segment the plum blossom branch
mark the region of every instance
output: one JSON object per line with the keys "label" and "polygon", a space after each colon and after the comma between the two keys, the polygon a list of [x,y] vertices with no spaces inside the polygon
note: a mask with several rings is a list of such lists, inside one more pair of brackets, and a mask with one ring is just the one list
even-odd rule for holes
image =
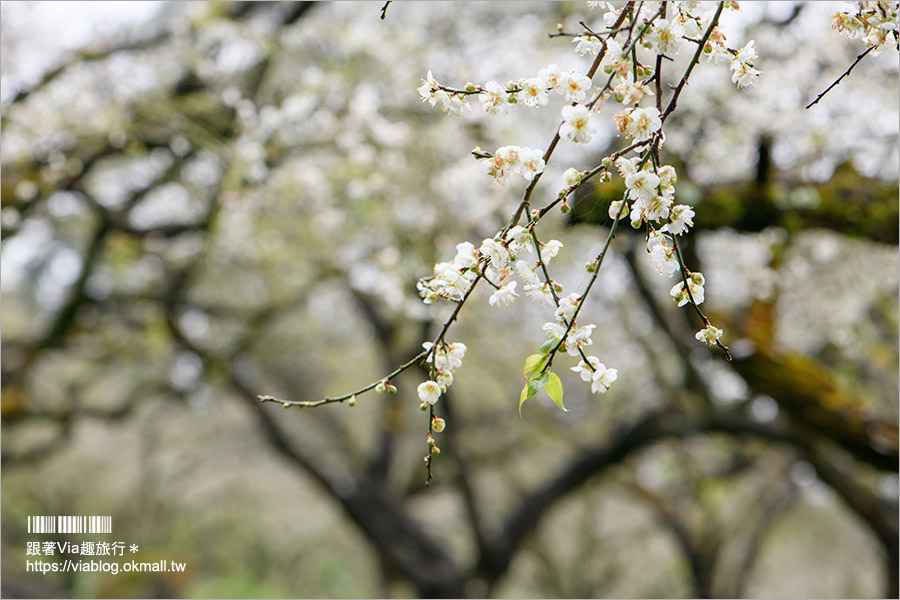
{"label": "plum blossom branch", "polygon": [[681,80],[674,89],[673,94],[666,108],[662,113],[660,117],[663,123],[674,110],[677,104],[677,100],[686,84],[690,75],[700,58],[713,31],[716,27],[723,11],[726,2],[720,2],[708,28],[701,39],[697,49],[690,62]]}
{"label": "plum blossom branch", "polygon": [[805,108],[807,110],[820,101],[827,93],[841,82],[845,77],[849,76],[852,70],[864,57],[877,48],[875,45],[869,47],[864,51],[858,55],[854,61],[847,70],[822,92],[817,96],[815,100],[809,103]]}
{"label": "plum blossom branch", "polygon": [[[484,239],[478,247],[468,241],[457,244],[457,256],[435,265],[433,276],[418,281],[419,294],[427,305],[442,298],[455,304],[433,341],[423,343],[424,350],[383,378],[349,394],[312,401],[293,401],[262,395],[259,400],[280,403],[286,407],[312,407],[347,401],[354,405],[357,395],[371,391],[396,393],[390,380],[417,363],[427,367],[428,378],[416,387],[422,410],[428,413],[426,468],[428,485],[432,479],[432,459],[440,453],[435,436],[445,430],[445,421],[436,414],[436,405],[449,388],[466,352],[465,344],[447,341],[446,336],[482,279],[491,287],[490,306],[506,307],[519,296],[513,272],[524,282],[523,292],[532,299],[555,309],[554,319],[543,326],[549,337],[538,353],[527,358],[524,374],[527,380],[518,405],[543,388],[563,411],[561,379],[550,370],[560,350],[582,360],[572,370],[591,383],[592,392],[606,392],[618,373],[584,352],[595,324],[578,325],[577,320],[594,285],[622,219],[629,213],[632,227],[648,226],[648,250],[659,271],[670,276],[678,269],[682,281],[670,292],[681,307],[689,301],[707,326],[696,337],[728,351],[719,341],[721,331],[712,327],[697,305],[703,301],[702,274],[688,271],[675,238],[692,226],[693,209],[686,205],[674,205],[675,168],[660,163],[659,151],[665,137],[662,130],[701,55],[729,61],[738,87],[754,84],[760,72],[752,66],[757,55],[752,42],[739,51],[727,48],[717,26],[725,5],[735,8],[737,3],[719,3],[713,17],[691,15],[693,3],[676,4],[677,17],[667,21],[668,2],[656,4],[629,2],[618,11],[609,4],[603,33],[581,21],[584,32],[574,36],[575,53],[596,55],[585,75],[550,64],[534,77],[525,77],[502,85],[492,80],[482,86],[468,83],[463,88],[441,85],[429,71],[418,91],[423,101],[459,117],[471,108],[469,99],[480,98],[482,108],[490,115],[504,114],[514,105],[538,109],[548,104],[551,92],[564,97],[568,104],[561,109],[562,119],[544,151],[509,144],[489,153],[477,146],[472,153],[486,173],[502,186],[518,175],[527,181],[519,202],[505,226],[492,237]],[[564,245],[556,239],[541,243],[536,227],[553,208],[568,212],[567,199],[590,179],[609,181],[613,164],[625,182],[625,195],[608,206],[612,223],[601,250],[587,266],[590,277],[581,293],[563,294],[563,286],[552,279],[548,265]],[[587,144],[598,132],[594,120],[610,95],[626,108],[614,117],[618,130],[632,140],[589,170],[567,169],[563,176],[565,187],[541,209],[531,210],[532,197],[559,143]],[[685,38],[696,39],[697,49],[663,111],[662,60],[678,52]],[[656,51],[654,68],[640,63],[638,50],[646,47]],[[601,66],[609,76],[603,86],[590,89]],[[640,107],[642,98],[655,94],[655,107]]]}
{"label": "plum blossom branch", "polygon": [[[547,364],[544,368],[545,372],[549,369],[556,354],[563,345],[570,332],[575,324],[578,314],[581,310],[588,295],[599,274],[600,268],[610,246],[611,242],[614,237],[620,221],[624,213],[625,204],[623,202],[620,206],[615,218],[608,233],[605,243],[597,257],[590,264],[593,273],[579,299],[572,315],[568,320],[568,325],[561,339],[551,350],[548,356]],[[590,369],[595,370],[588,359],[581,354]]]}
{"label": "plum blossom branch", "polygon": [[348,394],[334,397],[326,397],[317,401],[296,401],[283,399],[270,395],[258,395],[257,398],[262,402],[271,402],[280,404],[285,408],[295,407],[302,408],[311,408],[328,404],[338,403],[349,401],[355,405],[356,396],[386,385],[390,380],[426,358],[428,351],[424,350],[381,379]]}
{"label": "plum blossom branch", "polygon": [[[670,234],[666,234],[673,244],[682,280],[680,287],[688,302],[694,309],[706,326],[695,336],[698,341],[703,341],[710,345],[714,344],[724,352],[727,361],[732,361],[731,350],[720,341],[722,331],[712,326],[710,321],[699,307],[699,303],[703,301],[703,279],[702,274],[690,272],[686,267],[676,236]],[[672,295],[678,297],[675,292],[680,289],[677,284],[672,291]],[[694,297],[699,291],[700,297]]]}

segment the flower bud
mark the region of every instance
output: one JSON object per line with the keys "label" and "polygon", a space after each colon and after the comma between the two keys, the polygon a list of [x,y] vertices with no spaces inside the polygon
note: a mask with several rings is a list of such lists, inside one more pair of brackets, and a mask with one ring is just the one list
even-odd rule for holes
{"label": "flower bud", "polygon": [[436,416],[432,418],[432,430],[436,433],[440,433],[444,431],[446,426],[446,423],[444,419]]}

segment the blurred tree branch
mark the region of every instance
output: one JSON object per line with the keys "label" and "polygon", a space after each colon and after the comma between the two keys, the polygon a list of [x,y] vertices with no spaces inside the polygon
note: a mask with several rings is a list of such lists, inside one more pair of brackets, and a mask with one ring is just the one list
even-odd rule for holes
{"label": "blurred tree branch", "polygon": [[[377,426],[370,447],[362,448],[340,422],[326,415],[309,427],[327,429],[330,445],[323,449],[293,431],[255,398],[261,384],[240,365],[305,297],[267,299],[250,308],[225,301],[219,306],[196,294],[211,255],[228,193],[250,189],[236,164],[237,111],[193,69],[186,69],[173,88],[137,101],[124,148],[95,137],[81,137],[66,154],[82,163],[81,173],[41,184],[42,158],[4,167],[3,202],[19,216],[15,225],[3,224],[3,238],[16,237],[23,222],[41,212],[54,191],[74,192],[88,205],[91,222],[77,275],[41,333],[30,339],[4,340],[4,355],[24,355],[4,370],[3,425],[45,420],[60,425],[58,437],[21,455],[4,451],[3,465],[31,464],[65,447],[78,418],[122,421],[149,396],[162,395],[182,398],[187,394],[170,383],[139,381],[138,390],[119,405],[103,409],[81,405],[82,390],[71,391],[71,405],[62,410],[29,406],[27,373],[49,348],[78,351],[79,314],[129,312],[124,307],[150,304],[163,315],[165,335],[174,348],[200,357],[204,379],[223,386],[254,416],[257,430],[274,453],[318,486],[324,497],[340,508],[378,556],[386,585],[405,579],[421,597],[484,597],[497,592],[522,552],[548,553],[534,533],[555,507],[593,482],[607,490],[607,473],[632,471],[640,453],[671,440],[683,440],[702,432],[723,434],[730,449],[762,446],[784,459],[803,458],[875,535],[885,551],[887,595],[897,594],[897,504],[878,497],[859,477],[861,470],[895,472],[898,462],[896,421],[864,410],[866,403],[851,391],[843,390],[824,364],[813,357],[786,355],[772,346],[771,306],[757,306],[728,325],[755,341],[755,352],[736,358],[729,368],[741,375],[752,392],[772,396],[783,410],[782,418],[762,424],[744,410],[717,406],[708,374],[691,359],[693,327],[664,309],[638,268],[635,244],[623,254],[636,291],[657,329],[674,348],[684,380],[677,390],[663,385],[665,408],[649,410],[593,440],[573,440],[574,455],[500,508],[481,481],[516,448],[505,447],[498,453],[466,443],[462,430],[487,416],[467,414],[468,406],[453,394],[443,395],[442,406],[450,426],[440,442],[454,474],[440,483],[461,506],[460,523],[475,552],[470,561],[455,555],[441,537],[439,524],[421,518],[412,501],[423,488],[406,485],[397,437],[410,391],[379,399]],[[706,190],[696,228],[708,231],[725,227],[754,232],[774,225],[792,231],[818,226],[884,243],[897,243],[895,188],[867,180],[846,166],[828,183],[812,187],[819,198],[817,207],[795,206],[787,183],[774,182],[762,148],[757,180]],[[698,533],[671,498],[631,480],[627,487],[654,510],[679,543],[679,551],[692,567],[693,591],[698,597],[742,596],[766,534],[776,519],[797,497],[795,488],[778,470],[758,489],[758,516],[743,532],[741,554],[728,571],[719,559],[727,533],[709,526]],[[167,269],[161,284],[147,292],[93,297],[87,283],[107,258],[113,236],[142,244],[155,239],[174,240],[196,233],[202,250]],[[222,176],[204,190],[209,199],[199,217],[189,222],[143,226],[131,219],[134,210],[163,184],[183,181],[185,167],[202,150],[214,153],[222,163]],[[109,159],[140,155],[168,146],[172,135],[183,135],[193,147],[111,209],[93,196],[86,180]],[[272,12],[279,23],[265,46],[267,54],[239,80],[242,95],[255,100],[272,72],[277,30],[297,22],[314,4],[310,2],[277,4],[242,2],[219,6],[234,21]],[[358,314],[374,333],[373,353],[388,370],[411,354],[398,313],[385,307],[374,294],[348,288]],[[76,54],[28,90],[19,90],[11,103],[23,105],[74,64],[102,61],[118,52],[145,50],[168,40],[166,33],[99,51]],[[216,331],[214,343],[197,343],[180,319],[191,309],[238,323],[232,339]],[[608,205],[605,184],[573,205],[572,222],[597,223]],[[320,263],[312,279],[347,278],[349,271]],[[36,196],[17,199],[15,187],[25,179],[40,183]],[[137,333],[148,326],[143,319],[122,313],[116,317]],[[264,158],[272,169],[297,149],[284,149]],[[558,582],[559,589],[590,590],[595,582]],[[336,470],[324,459],[327,453],[341,454],[348,467]],[[427,331],[432,323],[424,318],[413,325]],[[289,256],[284,261],[307,260],[305,256]],[[99,355],[102,365],[116,357]],[[314,140],[302,148],[316,152]]]}

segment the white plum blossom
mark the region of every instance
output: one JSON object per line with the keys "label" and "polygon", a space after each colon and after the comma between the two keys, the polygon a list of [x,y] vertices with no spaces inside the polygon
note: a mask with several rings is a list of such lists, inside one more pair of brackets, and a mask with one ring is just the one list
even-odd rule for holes
{"label": "white plum blossom", "polygon": [[[451,373],[462,365],[462,361],[467,350],[467,346],[461,342],[455,342],[451,343],[442,343],[428,356],[427,363],[434,364],[435,368],[439,372],[449,372]],[[422,347],[426,350],[431,350],[434,345],[430,342],[425,342]]]}
{"label": "white plum blossom", "polygon": [[615,22],[620,16],[621,10],[616,8],[614,5],[609,2],[606,2],[606,6],[608,11],[603,17],[606,29],[612,29]]}
{"label": "white plum blossom", "polygon": [[588,364],[583,360],[579,361],[578,367],[572,367],[571,370],[578,373],[583,381],[592,383],[592,393],[605,393],[609,388],[611,383],[617,379],[617,369],[609,369],[595,356],[588,356]]}
{"label": "white plum blossom", "polygon": [[623,48],[614,38],[610,38],[607,42],[607,51],[602,63],[604,72],[608,74],[613,74],[617,81],[619,80],[626,79],[629,73],[633,73],[632,62],[629,54],[625,54]]}
{"label": "white plum blossom", "polygon": [[695,336],[698,341],[702,341],[711,346],[715,345],[723,333],[723,331],[711,325],[710,325],[705,328],[698,331]]}
{"label": "white plum blossom", "polygon": [[417,89],[423,101],[428,101],[431,106],[436,106],[439,102],[443,106],[449,105],[449,94],[441,88],[439,83],[435,80],[431,71],[429,69],[426,79],[423,80],[423,84]]}
{"label": "white plum blossom", "polygon": [[645,221],[657,221],[668,218],[670,213],[671,199],[662,195],[656,195],[641,206],[642,216]]}
{"label": "white plum blossom", "polygon": [[417,288],[425,304],[432,304],[439,296],[452,301],[460,301],[471,283],[475,279],[476,275],[466,267],[462,267],[453,263],[444,262],[435,264],[434,274],[429,280],[420,280],[417,284]]}
{"label": "white plum blossom", "polygon": [[898,28],[897,23],[900,10],[896,2],[882,2],[860,1],[854,3],[856,12],[835,12],[832,18],[832,26],[841,35],[853,39],[862,39],[866,45],[875,47],[873,54],[878,55],[885,46],[896,46],[898,42]]}
{"label": "white plum blossom", "polygon": [[504,162],[514,173],[521,169],[522,152],[523,150],[530,151],[530,149],[512,145],[499,147],[495,153],[495,157],[501,158]]}
{"label": "white plum blossom", "polygon": [[573,318],[576,309],[581,298],[582,297],[578,294],[573,293],[559,299],[559,305],[554,316],[558,322],[567,322]]}
{"label": "white plum blossom", "polygon": [[473,245],[468,242],[462,242],[456,246],[457,254],[453,261],[437,263],[434,268],[434,275],[429,279],[417,282],[417,288],[425,304],[430,304],[436,301],[439,296],[452,301],[460,301],[477,275],[469,268],[476,264],[475,250]]}
{"label": "white plum blossom", "polygon": [[594,372],[592,378],[592,393],[604,393],[608,391],[611,385],[617,378],[617,370],[612,368],[607,368],[601,362]]}
{"label": "white plum blossom", "polygon": [[520,225],[517,225],[509,230],[506,237],[508,250],[513,254],[517,255],[531,255],[534,251],[531,237],[531,233],[529,229]]}
{"label": "white plum blossom", "polygon": [[628,133],[638,142],[647,141],[661,128],[662,124],[659,111],[654,107],[649,107],[645,108],[636,108],[631,111],[630,116],[630,123]]}
{"label": "white plum blossom", "polygon": [[678,13],[677,21],[682,27],[684,33],[687,37],[697,39],[702,35],[702,24],[698,18],[687,13],[692,9],[686,9]]}
{"label": "white plum blossom", "polygon": [[717,27],[711,34],[703,51],[706,55],[707,60],[717,66],[723,62],[730,62],[734,56],[733,52],[725,45],[725,36]]}
{"label": "white plum blossom", "polygon": [[469,105],[466,98],[456,93],[447,93],[434,78],[431,71],[428,71],[427,77],[418,89],[420,96],[432,106],[440,105],[443,110],[455,116],[462,116]]}
{"label": "white plum blossom", "polygon": [[730,63],[730,67],[733,72],[732,81],[740,87],[747,87],[756,84],[761,73],[753,67],[757,54],[754,45],[755,41],[751,40],[747,45],[736,53]]}
{"label": "white plum blossom", "polygon": [[501,243],[491,238],[486,238],[479,249],[479,253],[487,259],[492,267],[497,270],[501,270],[506,266],[509,259],[509,252]]}
{"label": "white plum blossom", "polygon": [[477,261],[474,245],[469,242],[463,242],[456,245],[457,254],[453,261],[454,264],[461,267],[466,267],[473,266]]}
{"label": "white plum blossom", "polygon": [[671,57],[678,53],[682,44],[684,32],[683,28],[675,21],[670,22],[665,19],[658,19],[655,23],[648,36],[649,40],[653,42],[658,52]]}
{"label": "white plum blossom", "polygon": [[[523,148],[520,155],[521,159],[520,163],[514,166],[514,172],[517,172],[530,182],[537,174],[542,173],[545,167],[545,162],[543,156],[543,152],[537,149],[533,149]],[[519,166],[519,170],[515,170],[515,166]]]}
{"label": "white plum blossom", "polygon": [[580,143],[588,143],[597,132],[597,127],[591,122],[591,112],[585,105],[563,106],[562,115],[564,122],[560,128],[560,136],[573,142]]}
{"label": "white plum blossom", "polygon": [[493,156],[479,157],[483,167],[488,174],[495,178],[496,182],[502,185],[508,182],[511,174],[519,174],[529,181],[544,170],[545,165],[543,154],[540,150],[516,146],[503,146],[497,150]]}
{"label": "white plum blossom", "polygon": [[563,325],[556,322],[547,322],[543,325],[542,329],[547,332],[548,338],[552,339],[561,340],[564,335],[565,335],[567,327]]}
{"label": "white plum blossom", "polygon": [[482,106],[485,112],[493,116],[500,114],[506,114],[508,107],[508,103],[507,92],[500,84],[495,81],[490,81],[485,84],[484,89],[485,93],[481,95]]}
{"label": "white plum blossom", "polygon": [[618,78],[619,82],[614,86],[613,91],[616,101],[620,102],[626,105],[632,104],[636,105],[647,95],[653,95],[652,90],[645,84],[635,82],[633,73],[629,71],[624,78]]}
{"label": "white plum blossom", "polygon": [[747,65],[743,65],[740,69],[735,71],[732,75],[732,79],[733,83],[736,83],[739,88],[744,87],[749,87],[755,85],[758,81],[761,72]]}
{"label": "white plum blossom", "polygon": [[594,36],[588,35],[579,35],[574,38],[572,42],[576,44],[575,52],[583,56],[590,54],[591,55],[596,55],[602,46],[600,39]]}
{"label": "white plum blossom", "polygon": [[692,219],[695,215],[694,210],[688,205],[681,204],[673,207],[670,212],[669,222],[665,228],[668,232],[674,235],[679,235],[687,231],[688,227],[694,226]]}
{"label": "white plum blossom", "polygon": [[527,79],[521,85],[522,90],[519,95],[523,103],[527,106],[536,108],[547,104],[549,100],[549,94],[546,82],[540,78],[536,77]]}
{"label": "white plum blossom", "polygon": [[571,329],[565,343],[565,349],[568,354],[573,357],[578,355],[581,348],[592,345],[592,341],[590,337],[592,331],[597,326],[593,324],[589,324],[582,327],[575,327]]}
{"label": "white plum blossom", "polygon": [[652,262],[659,273],[670,277],[677,271],[679,267],[674,247],[669,239],[664,235],[658,231],[652,231],[648,239],[647,248]]}
{"label": "white plum blossom", "polygon": [[640,158],[636,157],[629,159],[624,157],[620,157],[616,160],[615,165],[621,177],[624,178],[628,175],[636,172],[637,166],[640,162]]}
{"label": "white plum blossom", "polygon": [[558,240],[550,240],[543,247],[540,254],[542,262],[548,264],[552,258],[556,257],[560,249],[565,246]]}
{"label": "white plum blossom", "polygon": [[441,367],[440,360],[435,364],[439,368],[445,368],[453,370],[461,366],[464,357],[468,347],[462,342],[453,342],[455,343],[443,344],[443,356],[445,356],[447,361],[447,367]]}
{"label": "white plum blossom", "polygon": [[437,383],[441,386],[441,388],[446,390],[448,388],[453,384],[454,378],[452,371],[438,371],[436,378]]}
{"label": "white plum blossom", "polygon": [[498,152],[493,157],[482,159],[481,164],[485,171],[494,178],[498,184],[503,185],[509,181],[509,177],[512,173],[512,169],[507,161]]}
{"label": "white plum blossom", "polygon": [[741,49],[737,51],[732,62],[732,70],[738,70],[739,65],[748,63],[753,64],[758,56],[755,47],[754,49],[755,41],[751,40]]}
{"label": "white plum blossom", "polygon": [[433,405],[437,403],[441,394],[441,388],[439,384],[432,380],[428,380],[417,385],[417,393],[421,401],[430,405]]}
{"label": "white plum blossom", "polygon": [[543,282],[545,283],[536,282],[538,283],[528,283],[522,288],[526,296],[544,306],[552,306],[554,302],[549,283]]}
{"label": "white plum blossom", "polygon": [[590,364],[590,368],[584,360],[579,361],[578,367],[571,367],[571,370],[579,374],[582,380],[586,382],[590,382],[593,376],[593,372],[599,367],[603,368],[605,371],[605,367],[596,356],[588,356],[588,360]]}
{"label": "white plum blossom", "polygon": [[463,116],[470,107],[466,98],[458,94],[451,94],[449,100],[449,106],[446,106],[446,111],[453,116]]}
{"label": "white plum blossom", "polygon": [[[692,297],[694,304],[699,305],[704,301],[704,286],[705,280],[702,273],[697,272],[690,274],[688,281],[688,291],[684,290],[684,282],[677,283],[670,291],[670,295],[677,301],[679,307],[689,303]],[[690,298],[687,296],[690,291]]]}
{"label": "white plum blossom", "polygon": [[504,285],[497,289],[489,298],[489,304],[492,306],[507,306],[513,302],[514,302],[518,295],[515,291],[517,285],[517,281],[509,281]]}
{"label": "white plum blossom", "polygon": [[562,94],[565,99],[570,102],[580,102],[584,100],[591,87],[591,79],[577,71],[563,73],[560,77],[557,91]]}
{"label": "white plum blossom", "polygon": [[545,68],[540,70],[537,77],[544,82],[546,88],[559,91],[557,88],[561,85],[561,81],[564,74],[558,65],[554,64],[550,64]]}
{"label": "white plum blossom", "polygon": [[677,174],[674,168],[670,165],[663,165],[658,168],[656,172],[660,180],[660,186],[663,190],[663,194],[670,195],[674,194],[674,184],[677,183]]}
{"label": "white plum blossom", "polygon": [[535,271],[534,267],[528,264],[524,261],[516,261],[516,271],[525,284],[540,285],[540,281]]}
{"label": "white plum blossom", "polygon": [[658,176],[652,172],[646,170],[629,174],[625,178],[625,184],[628,191],[629,197],[635,200],[641,200],[648,202],[656,195],[660,180]]}

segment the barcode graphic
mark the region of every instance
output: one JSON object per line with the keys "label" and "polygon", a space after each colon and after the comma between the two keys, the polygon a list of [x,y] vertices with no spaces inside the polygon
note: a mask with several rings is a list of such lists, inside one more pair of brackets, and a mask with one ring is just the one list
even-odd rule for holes
{"label": "barcode graphic", "polygon": [[111,533],[111,516],[28,516],[28,533],[51,534]]}

